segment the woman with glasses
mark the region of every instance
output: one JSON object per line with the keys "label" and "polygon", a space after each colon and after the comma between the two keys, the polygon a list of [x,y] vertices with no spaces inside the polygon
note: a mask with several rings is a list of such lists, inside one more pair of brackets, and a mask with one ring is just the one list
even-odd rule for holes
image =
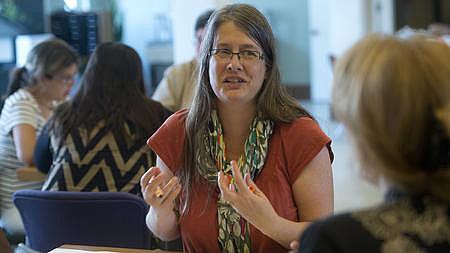
{"label": "woman with glasses", "polygon": [[198,88],[191,109],[179,111],[169,118],[161,128],[148,140],[148,145],[158,154],[157,166],[150,169],[141,179],[143,195],[150,207],[146,223],[156,236],[164,240],[171,240],[181,236],[185,252],[283,252],[289,248],[289,242],[295,239],[311,221],[333,213],[333,200],[330,140],[311,117],[281,86],[273,34],[265,17],[253,7],[245,4],[233,4],[214,12],[209,21],[202,49]]}
{"label": "woman with glasses", "polygon": [[41,43],[34,47],[28,55],[26,65],[13,71],[0,118],[0,191],[1,221],[2,225],[8,233],[19,233],[23,231],[19,216],[11,201],[11,196],[14,191],[19,189],[40,188],[41,183],[21,181],[22,177],[17,175],[21,168],[26,166],[30,168],[29,174],[36,175],[36,179],[44,179],[33,167],[33,154],[37,138],[44,124],[52,113],[54,104],[64,100],[72,84],[77,71],[77,54],[68,44],[61,40],[53,39]]}

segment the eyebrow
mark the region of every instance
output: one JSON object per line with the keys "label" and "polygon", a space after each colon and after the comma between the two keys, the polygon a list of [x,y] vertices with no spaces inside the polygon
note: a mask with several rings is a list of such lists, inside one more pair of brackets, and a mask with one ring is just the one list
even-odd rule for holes
{"label": "eyebrow", "polygon": [[[242,49],[249,49],[258,50],[260,49],[256,46],[251,44],[241,44],[243,45],[239,45],[239,49],[241,50]],[[226,43],[220,43],[215,47],[220,48],[230,48],[231,46],[230,44]]]}

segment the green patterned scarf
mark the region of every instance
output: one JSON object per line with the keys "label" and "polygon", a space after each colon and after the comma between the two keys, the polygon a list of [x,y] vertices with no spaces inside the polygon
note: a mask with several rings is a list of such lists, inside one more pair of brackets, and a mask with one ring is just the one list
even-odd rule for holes
{"label": "green patterned scarf", "polygon": [[[217,179],[218,171],[222,170],[227,174],[232,174],[230,162],[226,158],[226,149],[223,136],[222,127],[219,121],[216,111],[212,111],[210,120],[207,131],[205,131],[203,139],[203,151],[198,153],[199,172],[204,178],[213,183],[217,184]],[[220,197],[219,198],[217,204],[219,232],[218,240],[222,252],[250,252],[251,245],[249,225],[233,208]],[[244,153],[239,159],[237,163],[243,175],[247,173],[251,175],[253,181],[260,172],[264,165],[268,149],[268,142],[273,130],[273,122],[269,120],[263,120],[257,116],[252,123],[249,136],[245,143],[245,148]]]}

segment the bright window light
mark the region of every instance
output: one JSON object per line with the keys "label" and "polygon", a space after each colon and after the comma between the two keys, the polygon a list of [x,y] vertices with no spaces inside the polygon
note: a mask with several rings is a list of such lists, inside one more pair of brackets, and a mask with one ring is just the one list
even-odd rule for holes
{"label": "bright window light", "polygon": [[77,0],[64,0],[64,2],[66,6],[69,10],[73,10],[77,9],[78,5],[78,4]]}

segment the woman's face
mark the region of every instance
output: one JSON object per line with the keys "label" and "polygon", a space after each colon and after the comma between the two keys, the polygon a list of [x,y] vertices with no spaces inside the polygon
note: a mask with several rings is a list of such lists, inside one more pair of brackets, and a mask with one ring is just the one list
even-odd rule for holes
{"label": "woman's face", "polygon": [[212,88],[220,103],[237,103],[246,104],[255,102],[255,98],[259,91],[265,78],[266,68],[261,47],[241,30],[231,22],[227,22],[219,26],[211,54],[209,69],[209,75]]}
{"label": "woman's face", "polygon": [[68,94],[70,90],[73,85],[76,74],[78,69],[76,64],[73,64],[51,77],[47,78],[45,83],[47,87],[48,93],[52,100],[63,100]]}

